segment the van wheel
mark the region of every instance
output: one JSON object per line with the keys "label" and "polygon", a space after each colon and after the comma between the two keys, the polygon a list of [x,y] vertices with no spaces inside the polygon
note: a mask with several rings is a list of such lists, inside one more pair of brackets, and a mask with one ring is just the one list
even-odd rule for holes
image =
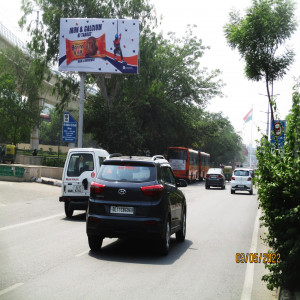
{"label": "van wheel", "polygon": [[67,218],[71,218],[73,214],[74,210],[70,208],[70,202],[65,202],[64,209],[65,207],[65,213]]}
{"label": "van wheel", "polygon": [[163,236],[159,241],[159,246],[160,254],[165,256],[168,255],[169,250],[170,246],[171,229],[170,224],[170,219],[168,218],[165,223],[165,226]]}
{"label": "van wheel", "polygon": [[96,252],[100,250],[103,242],[103,237],[96,235],[88,235],[88,240],[89,246],[91,250],[91,251]]}

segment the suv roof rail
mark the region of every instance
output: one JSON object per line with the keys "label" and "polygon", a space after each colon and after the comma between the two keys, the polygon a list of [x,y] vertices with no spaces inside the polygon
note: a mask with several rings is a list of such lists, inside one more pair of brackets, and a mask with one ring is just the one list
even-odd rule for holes
{"label": "suv roof rail", "polygon": [[109,155],[109,158],[118,157],[124,156],[122,154],[118,153],[113,153]]}
{"label": "suv roof rail", "polygon": [[152,160],[163,159],[164,159],[166,158],[162,155],[156,155],[152,157]]}

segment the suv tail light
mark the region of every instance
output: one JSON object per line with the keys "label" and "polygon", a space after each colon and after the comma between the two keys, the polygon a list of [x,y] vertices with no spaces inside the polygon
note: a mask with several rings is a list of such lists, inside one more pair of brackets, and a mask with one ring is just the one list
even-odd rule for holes
{"label": "suv tail light", "polygon": [[142,192],[147,196],[157,196],[161,195],[162,192],[164,188],[163,185],[150,185],[152,186],[147,186],[141,187]]}
{"label": "suv tail light", "polygon": [[95,182],[92,182],[90,186],[90,194],[93,198],[94,197],[102,193],[105,187],[106,186]]}
{"label": "suv tail light", "polygon": [[222,178],[223,176],[222,175],[218,175],[218,178]]}
{"label": "suv tail light", "polygon": [[208,174],[206,174],[206,178],[210,178],[210,175]]}
{"label": "suv tail light", "polygon": [[249,176],[248,181],[251,181],[253,179],[250,177]]}
{"label": "suv tail light", "polygon": [[236,177],[232,176],[231,180],[235,180],[235,178]]}

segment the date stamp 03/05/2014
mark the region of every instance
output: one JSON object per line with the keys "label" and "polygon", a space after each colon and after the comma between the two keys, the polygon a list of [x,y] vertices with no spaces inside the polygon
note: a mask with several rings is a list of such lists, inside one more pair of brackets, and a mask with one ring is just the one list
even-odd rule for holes
{"label": "date stamp 03/05/2014", "polygon": [[278,253],[236,253],[236,263],[266,263],[279,263],[280,261],[280,254]]}

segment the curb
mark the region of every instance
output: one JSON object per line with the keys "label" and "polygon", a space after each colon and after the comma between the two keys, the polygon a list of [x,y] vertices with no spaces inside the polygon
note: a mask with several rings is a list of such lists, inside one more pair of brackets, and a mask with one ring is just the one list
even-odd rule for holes
{"label": "curb", "polygon": [[36,181],[34,182],[45,184],[52,185],[60,187],[62,186],[62,184],[59,180],[48,178],[36,178],[32,181]]}

